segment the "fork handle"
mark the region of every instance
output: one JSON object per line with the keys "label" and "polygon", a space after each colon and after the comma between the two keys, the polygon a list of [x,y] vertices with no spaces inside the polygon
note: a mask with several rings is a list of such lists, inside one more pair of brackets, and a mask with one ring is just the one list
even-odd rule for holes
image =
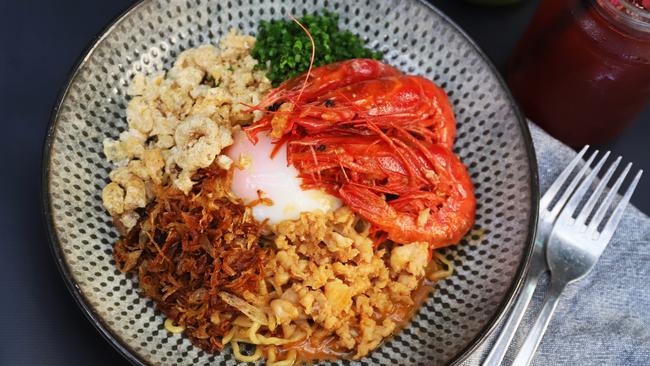
{"label": "fork handle", "polygon": [[552,279],[544,301],[544,304],[534,324],[520,349],[519,350],[512,365],[515,366],[525,366],[529,365],[547,328],[549,322],[558,303],[559,297],[563,291],[567,283],[555,282]]}
{"label": "fork handle", "polygon": [[527,275],[524,286],[520,294],[515,303],[511,312],[501,330],[500,333],[488,355],[481,366],[496,366],[500,365],[506,353],[524,315],[537,286],[539,278],[546,270],[543,256],[539,258],[535,258]]}

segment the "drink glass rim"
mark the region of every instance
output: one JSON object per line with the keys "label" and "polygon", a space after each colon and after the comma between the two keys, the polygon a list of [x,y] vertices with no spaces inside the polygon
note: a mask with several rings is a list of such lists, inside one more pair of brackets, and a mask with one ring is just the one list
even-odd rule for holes
{"label": "drink glass rim", "polygon": [[[628,0],[596,0],[595,2],[608,12],[610,16],[613,16],[621,21],[625,24],[637,30],[650,33],[650,11],[637,7]],[[622,5],[622,7],[616,5],[616,3]]]}

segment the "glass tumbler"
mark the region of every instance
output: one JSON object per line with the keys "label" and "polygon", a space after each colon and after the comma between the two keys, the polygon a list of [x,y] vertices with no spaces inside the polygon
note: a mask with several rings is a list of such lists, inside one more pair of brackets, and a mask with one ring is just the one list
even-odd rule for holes
{"label": "glass tumbler", "polygon": [[638,115],[650,101],[650,12],[644,6],[650,6],[650,0],[542,0],[532,21],[509,60],[507,74],[508,84],[527,117],[535,122],[552,135],[572,146],[602,143],[611,139],[624,130]]}

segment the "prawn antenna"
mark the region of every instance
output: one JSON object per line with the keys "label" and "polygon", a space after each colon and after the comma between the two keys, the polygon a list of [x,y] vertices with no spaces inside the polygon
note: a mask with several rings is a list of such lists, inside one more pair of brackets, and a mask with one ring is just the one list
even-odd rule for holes
{"label": "prawn antenna", "polygon": [[295,102],[299,101],[305,89],[311,73],[313,66],[315,58],[315,43],[311,34],[307,28],[302,24],[289,12],[288,15],[295,23],[301,27],[308,37],[311,43],[312,47],[311,57],[309,67],[307,72],[305,76],[305,80],[298,96]]}

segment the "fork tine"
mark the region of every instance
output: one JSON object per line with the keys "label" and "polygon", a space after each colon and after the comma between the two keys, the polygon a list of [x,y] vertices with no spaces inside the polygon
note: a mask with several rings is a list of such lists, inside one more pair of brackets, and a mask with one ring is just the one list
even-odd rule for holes
{"label": "fork tine", "polygon": [[583,179],[579,187],[575,191],[568,202],[560,215],[561,218],[568,218],[572,216],[575,212],[578,206],[584,197],[589,188],[592,184],[599,171],[608,157],[610,153],[608,150],[604,155],[598,162],[588,175]]}
{"label": "fork tine", "polygon": [[624,170],[615,182],[607,194],[605,198],[601,203],[598,208],[598,209],[591,220],[587,228],[587,231],[592,232],[596,232],[600,223],[606,214],[607,210],[625,178],[631,168],[632,164],[628,163]]}
{"label": "fork tine", "polygon": [[[547,210],[550,204],[553,199],[558,193],[579,161],[581,161],[583,156],[588,149],[590,145],[586,145],[574,158],[565,169],[561,173],[543,196],[540,201],[540,210]],[[555,205],[561,207],[565,204],[566,198],[565,201],[561,200]]]}
{"label": "fork tine", "polygon": [[622,158],[619,156],[610,166],[585,205],[582,209],[576,220],[577,223],[584,223],[593,210],[595,205],[612,176],[614,172],[618,166]]}
{"label": "fork tine", "polygon": [[[602,167],[609,156],[611,151],[607,151],[603,157],[599,161],[578,189],[575,194],[579,194],[582,196],[577,201],[575,205],[572,209],[573,211],[581,201],[582,197],[587,191],[590,187],[596,178],[598,173]],[[575,222],[577,223],[581,223],[582,217],[584,215],[588,215],[592,209],[588,206],[593,206],[596,202],[601,193],[602,189],[604,189],[603,185],[601,181],[596,188],[590,195],[588,200],[584,207],[581,209]],[[610,169],[608,169],[608,173],[612,170],[610,166]]]}
{"label": "fork tine", "polygon": [[643,170],[639,170],[636,175],[632,182],[629,186],[624,195],[619,202],[616,207],[599,236],[598,241],[605,244],[609,242],[615,231],[623,215],[625,209],[641,177]]}
{"label": "fork tine", "polygon": [[[588,160],[584,164],[580,170],[572,180],[567,188],[563,193],[557,204],[553,208],[550,213],[551,217],[557,216],[559,212],[563,209],[565,202],[571,197],[574,192],[575,188],[583,177],[584,175],[599,152],[600,151],[596,150],[591,155]],[[564,209],[563,212],[567,212]]]}

